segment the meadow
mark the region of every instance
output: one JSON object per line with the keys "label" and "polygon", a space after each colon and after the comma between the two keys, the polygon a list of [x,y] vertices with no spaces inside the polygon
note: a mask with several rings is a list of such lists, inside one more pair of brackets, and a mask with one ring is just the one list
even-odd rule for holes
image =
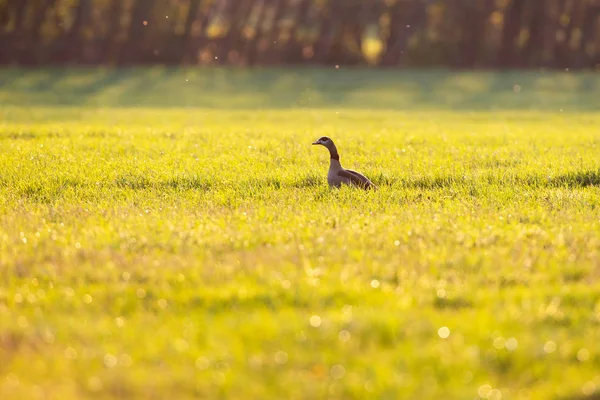
{"label": "meadow", "polygon": [[[189,398],[398,399],[577,399],[600,395],[600,77],[592,72],[480,72],[293,69],[74,69],[0,69],[0,399],[185,399]],[[326,178],[329,160],[327,151],[310,143],[325,134],[336,141],[343,166],[360,171],[373,180],[380,190],[328,189]]]}

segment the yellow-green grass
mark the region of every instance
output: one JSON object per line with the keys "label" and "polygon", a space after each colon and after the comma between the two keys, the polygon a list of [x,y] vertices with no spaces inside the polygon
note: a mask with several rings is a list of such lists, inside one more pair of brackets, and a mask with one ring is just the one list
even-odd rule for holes
{"label": "yellow-green grass", "polygon": [[[3,70],[0,79],[0,399],[165,398],[425,399],[576,398],[600,392],[600,113],[599,75],[564,73],[475,73],[317,70],[156,70]],[[323,134],[336,140],[344,166],[367,174],[379,187],[379,191],[329,190],[326,181],[328,153],[310,143]]]}

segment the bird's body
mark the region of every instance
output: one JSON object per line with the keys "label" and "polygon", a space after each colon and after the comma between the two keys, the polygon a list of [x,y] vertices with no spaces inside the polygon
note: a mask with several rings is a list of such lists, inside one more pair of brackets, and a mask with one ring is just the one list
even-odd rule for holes
{"label": "bird's body", "polygon": [[339,187],[343,184],[360,187],[364,189],[376,189],[377,187],[365,176],[355,171],[342,168],[336,146],[330,138],[326,137],[322,137],[312,144],[314,145],[322,145],[328,149],[330,153],[330,165],[327,178],[329,185],[333,187]]}

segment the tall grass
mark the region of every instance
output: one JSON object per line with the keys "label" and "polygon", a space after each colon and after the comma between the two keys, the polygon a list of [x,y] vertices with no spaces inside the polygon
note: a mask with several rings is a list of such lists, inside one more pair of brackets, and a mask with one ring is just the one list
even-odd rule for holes
{"label": "tall grass", "polygon": [[[456,96],[478,95],[482,104],[453,102],[416,89],[429,103],[413,103],[401,83],[423,79],[423,74],[384,73],[359,71],[307,71],[329,87],[314,89],[323,95],[315,104],[297,104],[292,98],[303,90],[307,78],[300,72],[271,71],[271,82],[286,82],[285,90],[273,90],[264,72],[207,71],[226,80],[194,91],[184,85],[190,70],[157,77],[152,87],[128,94],[129,81],[154,73],[143,70],[109,72],[123,79],[93,92],[77,89],[83,73],[93,82],[108,72],[75,70],[61,75],[58,84],[28,89],[27,83],[54,78],[55,71],[2,71],[0,150],[0,398],[15,398],[438,398],[579,398],[600,390],[600,163],[600,114],[590,109],[599,101],[589,91],[599,80],[587,75],[556,75],[571,82],[562,94],[532,86],[527,101],[507,97],[517,79],[525,89],[543,74],[430,74],[439,82],[472,82],[474,89],[456,88]],[[323,134],[335,139],[344,166],[363,172],[381,188],[377,192],[327,188],[327,150],[309,144]],[[240,89],[223,90],[224,82],[241,82]],[[360,80],[365,89],[359,92],[349,83]],[[61,105],[46,101],[54,97],[65,100]],[[348,83],[334,91],[335,82]]]}

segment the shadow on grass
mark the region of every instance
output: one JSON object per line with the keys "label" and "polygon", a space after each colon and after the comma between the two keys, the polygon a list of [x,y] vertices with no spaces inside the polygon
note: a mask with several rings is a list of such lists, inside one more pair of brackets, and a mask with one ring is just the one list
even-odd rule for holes
{"label": "shadow on grass", "polygon": [[390,176],[383,173],[371,174],[371,179],[377,186],[384,187],[384,186],[393,187],[397,186],[411,189],[434,190],[458,186],[464,186],[469,178],[457,175],[433,176],[419,176],[415,177],[399,176]]}
{"label": "shadow on grass", "polygon": [[596,170],[574,171],[552,177],[541,175],[513,176],[506,178],[501,176],[487,175],[475,177],[456,175],[432,176],[422,176],[413,178],[399,177],[392,177],[382,174],[373,176],[373,182],[380,186],[398,186],[415,189],[430,190],[434,190],[446,188],[471,186],[480,184],[499,185],[513,185],[533,187],[564,187],[571,188],[595,186],[600,186],[600,169]]}
{"label": "shadow on grass", "polygon": [[[264,309],[275,310],[284,307],[295,307],[308,308],[312,306],[314,301],[312,297],[285,290],[278,293],[258,294],[241,298],[236,295],[232,296],[217,298],[209,296],[196,296],[190,300],[190,306],[195,307],[200,307],[212,312],[218,312],[230,310],[251,310]],[[352,293],[340,291],[335,291],[321,297],[319,303],[320,307],[332,307],[350,303],[356,300]]]}
{"label": "shadow on grass", "polygon": [[440,298],[436,296],[434,300],[434,307],[437,309],[455,310],[468,308],[472,308],[474,305],[472,301],[461,297],[451,298]]}
{"label": "shadow on grass", "polygon": [[600,186],[600,169],[593,171],[578,171],[572,172],[554,177],[548,178],[548,185],[555,187],[577,187]]}
{"label": "shadow on grass", "polygon": [[67,190],[71,189],[75,190],[79,190],[84,187],[84,183],[71,179],[54,179],[48,182],[33,182],[22,187],[19,195],[35,202],[47,204],[55,201],[61,198]]}
{"label": "shadow on grass", "polygon": [[314,175],[308,175],[304,177],[292,179],[283,179],[275,176],[267,177],[254,177],[245,179],[235,183],[235,186],[240,189],[248,191],[252,191],[256,189],[272,189],[277,190],[287,188],[310,188],[320,186],[323,182],[322,178]]}
{"label": "shadow on grass", "polygon": [[[356,108],[412,110],[426,108],[465,111],[514,109],[594,111],[600,109],[600,97],[596,95],[600,82],[594,73],[488,72],[457,72],[438,70],[405,71],[361,69],[289,68],[240,69],[230,68],[175,68],[154,67],[150,68],[105,69],[83,68],[57,69],[0,69],[0,100],[4,105],[23,106],[53,106],[57,105],[117,107],[168,107],[229,109]],[[514,85],[519,85],[522,89],[515,92]]]}
{"label": "shadow on grass", "polygon": [[[151,190],[200,191],[205,192],[228,186],[251,196],[259,191],[279,190],[286,188],[309,189],[327,185],[322,177],[313,175],[287,180],[274,177],[252,178],[239,182],[232,183],[212,181],[199,176],[185,177],[174,177],[158,180],[142,175],[127,174],[119,177],[110,182],[103,182],[99,184],[88,182],[84,182],[69,178],[58,178],[43,182],[31,182],[21,187],[19,191],[20,195],[33,201],[44,203],[50,203],[60,198],[69,190],[84,192],[89,194],[105,187],[136,191]],[[399,187],[426,190],[437,190],[447,188],[468,189],[470,194],[477,195],[480,185],[516,186],[545,188],[583,188],[591,186],[600,186],[600,170],[575,171],[549,178],[541,175],[520,177],[516,176],[507,181],[501,177],[489,175],[477,178],[456,175],[438,176],[425,176],[413,178],[393,177],[382,175],[374,177],[373,182],[379,186]],[[0,187],[10,185],[6,179],[0,179]]]}
{"label": "shadow on grass", "polygon": [[[105,182],[97,184],[90,182],[85,182],[67,178],[54,179],[44,182],[39,181],[26,184],[18,190],[20,196],[35,202],[44,203],[48,204],[60,199],[69,191],[74,191],[78,193],[82,196],[94,196],[99,190],[107,188],[115,188],[123,190],[133,190],[137,191],[148,190],[168,190],[185,191],[189,190],[208,191],[213,188],[214,183],[198,177],[186,178],[171,178],[164,180],[156,181],[144,176],[127,175],[118,178],[110,183]],[[0,187],[6,185],[6,182],[0,180]]]}
{"label": "shadow on grass", "polygon": [[162,190],[166,189],[181,190],[191,190],[208,191],[213,188],[213,183],[205,179],[198,177],[188,177],[180,178],[176,177],[158,181],[149,178],[145,176],[132,175],[128,175],[117,178],[114,182],[115,186],[122,189],[139,190],[144,190],[155,189]]}
{"label": "shadow on grass", "polygon": [[[274,177],[260,178],[253,178],[232,184],[225,182],[218,183],[199,176],[187,177],[175,177],[159,180],[148,176],[131,174],[127,174],[118,177],[111,181],[98,183],[86,182],[68,178],[54,179],[28,183],[19,190],[20,195],[33,201],[43,203],[50,203],[63,197],[66,192],[70,190],[91,194],[101,189],[114,188],[122,190],[143,191],[148,190],[161,191],[165,190],[184,191],[197,191],[206,192],[219,187],[228,187],[250,194],[265,190],[278,190],[291,187],[300,189],[315,187],[322,184],[321,179],[314,176],[310,176],[290,181]],[[9,185],[4,180],[0,180],[0,186]]]}
{"label": "shadow on grass", "polygon": [[317,187],[323,184],[323,179],[319,177],[312,175],[310,175],[292,182],[291,186],[295,188],[312,188]]}

